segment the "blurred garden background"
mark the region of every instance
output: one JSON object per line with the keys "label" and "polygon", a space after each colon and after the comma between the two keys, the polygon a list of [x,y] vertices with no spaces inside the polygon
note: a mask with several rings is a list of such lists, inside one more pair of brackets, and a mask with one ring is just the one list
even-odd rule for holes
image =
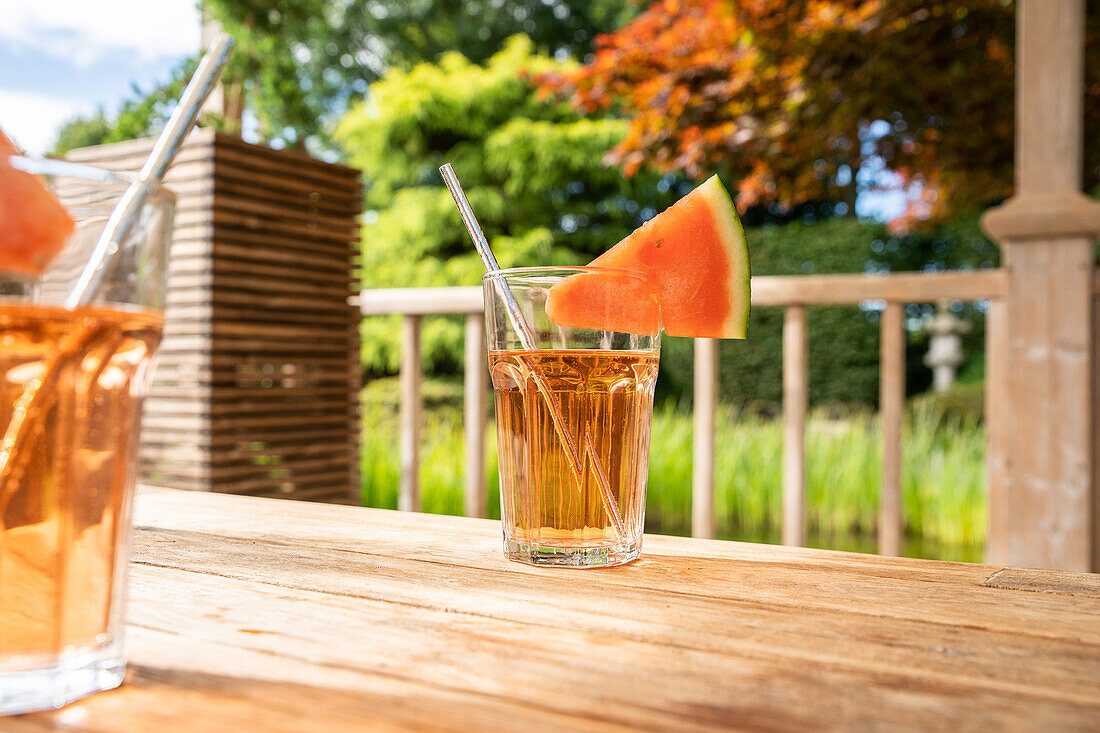
{"label": "blurred garden background", "polygon": [[[365,188],[361,273],[362,288],[477,285],[482,271],[436,169],[446,160],[454,164],[502,266],[584,264],[716,171],[737,198],[756,275],[989,269],[999,265],[998,250],[981,232],[977,216],[1012,192],[1014,8],[1009,0],[739,0],[298,0],[203,0],[203,12],[237,38],[240,46],[225,81],[228,114],[204,122],[277,147],[296,147],[361,169]],[[980,561],[985,537],[984,303],[941,304],[966,324],[957,381],[947,393],[932,392],[927,328],[938,304],[914,304],[907,307],[907,414],[903,445],[903,503],[908,555]],[[881,462],[877,423],[880,303],[809,309],[809,389],[811,409],[806,442],[808,535],[812,546],[873,551]],[[780,423],[782,311],[760,307],[752,313],[748,341],[722,342],[716,502],[720,537],[775,542],[779,538],[782,438]],[[420,482],[426,512],[462,513],[462,318],[438,317],[424,321],[425,406]],[[692,348],[689,340],[664,339],[652,445],[647,523],[651,531],[686,534],[690,528]],[[369,506],[396,507],[398,478],[396,379],[401,319],[366,318],[362,325],[363,404],[362,499]],[[158,88],[139,89],[120,107],[73,119],[62,128],[53,152],[157,133],[195,64],[192,57]],[[1086,131],[1100,115],[1100,56],[1092,42],[1086,45]],[[1085,187],[1097,191],[1100,145],[1086,134]],[[495,444],[489,439],[487,477],[491,516],[497,516]],[[1088,34],[1100,31],[1097,3],[1088,2]]]}

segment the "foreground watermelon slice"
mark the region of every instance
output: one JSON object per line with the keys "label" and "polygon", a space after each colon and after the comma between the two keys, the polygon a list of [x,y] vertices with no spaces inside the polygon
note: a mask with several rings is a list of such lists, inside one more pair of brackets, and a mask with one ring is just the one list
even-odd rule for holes
{"label": "foreground watermelon slice", "polygon": [[[671,207],[639,227],[636,231],[590,263],[594,266],[622,268],[645,272],[657,293],[662,325],[667,335],[703,338],[745,338],[750,296],[748,253],[744,233],[731,198],[716,175],[712,177]],[[630,292],[616,292],[616,281],[593,276],[564,279],[551,290],[546,309],[549,318],[560,325],[647,334],[644,313],[633,319],[621,309],[618,320],[609,320],[605,301],[616,298],[629,302]]]}
{"label": "foreground watermelon slice", "polygon": [[10,272],[33,275],[41,274],[62,248],[74,229],[73,219],[40,177],[12,166],[9,161],[10,156],[21,155],[14,144],[0,130],[0,272]]}

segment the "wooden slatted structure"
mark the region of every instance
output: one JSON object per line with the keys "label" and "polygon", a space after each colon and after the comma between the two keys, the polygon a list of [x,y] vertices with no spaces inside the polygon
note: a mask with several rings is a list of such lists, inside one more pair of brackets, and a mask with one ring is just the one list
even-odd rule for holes
{"label": "wooden slatted structure", "polygon": [[[302,153],[265,148],[203,129],[189,137],[164,182],[178,196],[170,271],[165,334],[154,384],[146,404],[141,460],[142,478],[148,483],[202,490],[332,501],[356,501],[358,493],[359,314],[348,302],[361,200],[358,171],[319,161]],[[149,139],[72,150],[69,159],[117,170],[137,171],[153,144]]]}

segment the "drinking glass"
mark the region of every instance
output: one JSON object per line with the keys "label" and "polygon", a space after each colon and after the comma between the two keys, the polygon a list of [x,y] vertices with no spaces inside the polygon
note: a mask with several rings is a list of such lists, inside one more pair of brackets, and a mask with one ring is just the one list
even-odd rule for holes
{"label": "drinking glass", "polygon": [[[630,293],[653,297],[642,274],[607,268],[572,267],[568,268],[520,268],[489,272],[483,279],[487,328],[488,358],[495,398],[504,552],[507,558],[535,565],[585,567],[621,565],[639,557],[642,542],[653,397],[658,368],[660,326],[654,299],[648,306],[655,317],[631,333],[560,325],[546,314],[550,289],[567,278],[594,277],[610,285],[631,281]],[[587,314],[593,324],[614,323],[602,317],[597,303]]]}
{"label": "drinking glass", "polygon": [[88,305],[69,310],[63,307],[115,205],[132,181],[127,176],[87,166],[13,155],[10,165],[46,178],[75,221],[75,229],[58,258],[37,278],[0,273],[0,715],[59,707],[91,693],[119,686],[125,671],[122,636],[131,507],[135,477],[141,406],[162,332],[165,269],[173,206],[170,194],[152,187],[134,226],[112,254]]}

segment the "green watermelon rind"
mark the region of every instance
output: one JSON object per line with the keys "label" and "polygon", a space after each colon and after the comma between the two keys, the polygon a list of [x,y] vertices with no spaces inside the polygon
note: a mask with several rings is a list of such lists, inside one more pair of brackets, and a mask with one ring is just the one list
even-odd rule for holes
{"label": "green watermelon rind", "polygon": [[709,209],[715,218],[715,230],[722,234],[722,238],[730,255],[729,292],[740,296],[732,305],[732,311],[724,323],[723,333],[729,334],[727,338],[745,339],[750,309],[751,291],[750,265],[746,237],[731,196],[716,174],[698,187],[697,193],[707,200]]}

